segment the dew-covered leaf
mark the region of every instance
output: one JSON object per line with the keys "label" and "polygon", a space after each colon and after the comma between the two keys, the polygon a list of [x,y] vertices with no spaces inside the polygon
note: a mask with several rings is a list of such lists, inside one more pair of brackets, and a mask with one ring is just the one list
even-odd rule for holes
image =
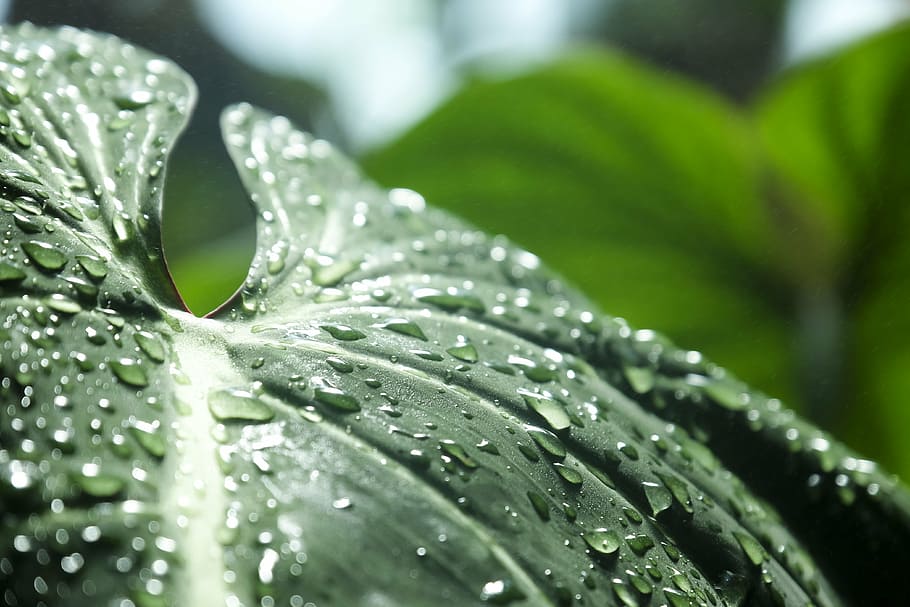
{"label": "dew-covered leaf", "polygon": [[[257,253],[242,291],[208,319],[181,311],[157,244],[161,165],[149,159],[167,149],[186,117],[193,85],[176,67],[108,36],[19,26],[4,30],[0,71],[12,86],[2,105],[10,123],[30,134],[28,150],[17,137],[3,140],[0,189],[4,238],[0,271],[0,605],[272,606],[589,605],[836,605],[863,597],[873,604],[892,595],[891,579],[908,565],[908,496],[892,478],[693,352],[678,350],[650,331],[634,332],[567,287],[532,254],[432,209],[414,191],[378,189],[328,144],[298,131],[287,121],[243,104],[226,110],[224,137],[257,211]],[[53,155],[66,148],[77,161],[71,165]]]}

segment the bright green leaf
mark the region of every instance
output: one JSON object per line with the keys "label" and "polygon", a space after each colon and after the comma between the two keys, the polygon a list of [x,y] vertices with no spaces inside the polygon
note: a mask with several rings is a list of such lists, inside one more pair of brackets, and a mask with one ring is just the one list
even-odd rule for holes
{"label": "bright green leaf", "polygon": [[777,205],[793,227],[787,250],[808,316],[820,320],[829,336],[817,345],[815,352],[835,351],[844,357],[840,363],[829,364],[808,380],[820,388],[819,399],[834,411],[828,415],[853,443],[866,451],[891,460],[901,472],[910,473],[910,452],[906,448],[910,394],[906,363],[910,356],[910,318],[905,305],[910,299],[910,175],[907,164],[910,133],[910,26],[904,25],[798,69],[768,91],[757,106],[758,122],[767,154],[776,174]]}

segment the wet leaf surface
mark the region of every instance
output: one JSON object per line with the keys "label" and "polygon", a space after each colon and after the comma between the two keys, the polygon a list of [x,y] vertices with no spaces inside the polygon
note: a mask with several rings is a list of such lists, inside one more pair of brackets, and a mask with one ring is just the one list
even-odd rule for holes
{"label": "wet leaf surface", "polygon": [[164,161],[193,104],[192,81],[174,65],[108,36],[22,26],[5,29],[0,46],[3,105],[0,153],[0,370],[0,605],[230,606],[389,605],[840,604],[842,596],[886,597],[894,573],[907,567],[908,496],[889,476],[696,354],[606,316],[546,269],[534,255],[432,209],[414,191],[382,191],[328,144],[296,130],[287,120],[241,104],[223,114],[225,140],[257,212],[257,252],[242,291],[208,319],[183,312],[162,258],[158,230]]}

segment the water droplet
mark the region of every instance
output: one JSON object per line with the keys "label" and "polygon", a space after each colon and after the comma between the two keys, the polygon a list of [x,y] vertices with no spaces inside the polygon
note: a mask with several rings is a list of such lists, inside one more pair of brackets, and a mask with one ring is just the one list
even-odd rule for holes
{"label": "water droplet", "polygon": [[144,353],[152,360],[160,363],[165,361],[166,355],[163,344],[154,334],[146,331],[140,331],[135,334],[134,338],[137,344]]}
{"label": "water droplet", "polygon": [[326,359],[326,363],[330,365],[334,369],[340,373],[348,374],[354,372],[354,365],[339,357],[333,356]]}
{"label": "water droplet", "polygon": [[568,467],[563,464],[556,462],[554,466],[558,474],[567,482],[576,486],[583,484],[583,478],[580,472],[573,468]]}
{"label": "water droplet", "polygon": [[392,319],[378,326],[382,328],[415,338],[423,341],[427,341],[427,337],[419,326],[415,323],[406,319]]}
{"label": "water droplet", "polygon": [[625,537],[625,541],[629,546],[637,555],[642,556],[649,550],[654,547],[654,542],[648,535],[640,534],[632,534]]}
{"label": "water droplet", "polygon": [[477,463],[466,451],[462,446],[451,440],[448,439],[440,441],[440,447],[442,451],[448,455],[457,459],[461,464],[470,469],[474,469],[478,467]]}
{"label": "water droplet", "polygon": [[481,596],[481,600],[496,605],[507,605],[513,602],[526,599],[526,595],[522,592],[509,580],[504,580],[500,579],[485,583],[482,589]]}
{"label": "water droplet", "polygon": [[166,444],[158,426],[142,421],[134,421],[128,430],[137,442],[151,455],[158,458],[164,457],[166,450]]}
{"label": "water droplet", "polygon": [[517,447],[522,454],[531,462],[540,462],[540,457],[537,451],[532,447],[528,445],[518,442]]}
{"label": "water droplet", "polygon": [[78,262],[85,272],[91,277],[99,280],[105,278],[108,272],[106,261],[98,257],[86,255],[80,255],[76,257]]}
{"label": "water droplet", "polygon": [[634,509],[626,506],[622,506],[622,511],[628,520],[634,524],[639,525],[644,521],[643,516]]}
{"label": "water droplet", "polygon": [[144,387],[148,385],[148,378],[145,371],[136,360],[128,358],[122,358],[118,360],[110,362],[110,366],[115,375],[123,382],[134,387]]}
{"label": "water droplet", "polygon": [[246,391],[235,389],[212,389],[208,395],[208,403],[209,409],[213,416],[220,421],[237,421],[266,422],[272,419],[275,414],[273,409],[265,402]]}
{"label": "water droplet", "polygon": [[733,534],[736,539],[751,562],[755,565],[761,565],[768,557],[767,553],[761,544],[752,536],[745,533],[733,531]]}
{"label": "water droplet", "polygon": [[623,442],[618,442],[617,447],[621,453],[630,459],[634,461],[639,459],[639,455],[637,449],[633,445]]}
{"label": "water droplet", "polygon": [[611,583],[615,596],[627,607],[637,607],[638,602],[635,596],[625,584],[619,579],[613,579]]}
{"label": "water droplet", "polygon": [[22,243],[21,247],[26,254],[35,264],[44,269],[50,271],[56,271],[62,269],[66,262],[66,257],[63,253],[53,246],[47,243],[39,241],[31,241]]}
{"label": "water droplet", "polygon": [[535,365],[533,366],[527,366],[523,368],[523,372],[528,379],[537,383],[545,383],[556,379],[557,375],[555,370],[539,365]]}
{"label": "water droplet", "polygon": [[22,280],[26,277],[25,272],[19,268],[11,264],[4,262],[0,262],[0,283],[9,282],[14,282]]}
{"label": "water droplet", "polygon": [[444,360],[443,356],[437,353],[428,350],[418,349],[414,349],[409,352],[423,359],[438,362]]}
{"label": "water droplet", "polygon": [[634,367],[628,366],[623,369],[625,376],[633,390],[639,394],[645,394],[651,391],[655,385],[656,377],[655,373],[652,369],[643,367]]}
{"label": "water droplet", "polygon": [[525,425],[524,428],[535,442],[547,453],[554,457],[561,459],[565,458],[567,454],[565,447],[556,435],[544,429],[529,425]]}
{"label": "water droplet", "polygon": [[143,90],[135,90],[125,94],[115,96],[111,99],[121,110],[138,110],[152,103],[155,97],[153,91]]}
{"label": "water droplet", "polygon": [[333,508],[341,510],[348,509],[352,507],[352,502],[349,497],[345,497],[334,500],[332,503]]}
{"label": "water droplet", "polygon": [[48,307],[58,312],[65,314],[76,314],[82,310],[81,304],[61,294],[53,294],[47,301]]}
{"label": "water droplet", "polygon": [[694,512],[688,488],[684,481],[672,475],[657,472],[656,474],[670,491],[675,499],[686,512],[690,514]]}
{"label": "water droplet", "polygon": [[40,232],[44,229],[42,224],[35,218],[19,213],[13,213],[13,218],[15,223],[24,233],[35,234]]}
{"label": "water droplet", "polygon": [[568,414],[562,404],[552,399],[539,394],[521,391],[521,394],[526,404],[546,421],[554,430],[563,430],[567,428],[572,424]]}
{"label": "water droplet", "polygon": [[486,439],[483,440],[475,446],[481,451],[495,455],[500,455],[499,449],[492,443]]}
{"label": "water droplet", "polygon": [[670,508],[673,500],[672,496],[668,490],[663,486],[655,482],[644,481],[642,484],[646,498],[651,508],[653,516],[657,516],[660,513]]}
{"label": "water droplet", "polygon": [[479,355],[477,350],[471,343],[465,343],[448,348],[446,352],[453,357],[465,362],[474,363],[479,360]]}
{"label": "water droplet", "polygon": [[634,575],[627,571],[628,577],[631,584],[640,594],[647,595],[652,593],[653,589],[650,583],[645,579],[639,575]]}
{"label": "water droplet", "polygon": [[725,380],[712,380],[703,387],[704,392],[716,403],[726,408],[734,410],[740,410],[744,408],[748,405],[748,394],[742,389],[737,387],[730,382]]}
{"label": "water droplet", "polygon": [[342,412],[354,412],[362,410],[360,404],[356,398],[336,388],[329,386],[316,388],[314,391],[316,401],[323,404],[330,406]]}
{"label": "water droplet", "polygon": [[353,341],[365,338],[366,336],[363,332],[345,325],[335,324],[326,324],[319,327],[327,332],[336,339],[344,341]]}
{"label": "water droplet", "polygon": [[32,143],[32,135],[28,132],[23,130],[17,129],[12,129],[11,134],[16,143],[23,147],[30,147]]}
{"label": "water droplet", "polygon": [[313,275],[312,279],[314,283],[320,286],[332,286],[337,284],[347,275],[360,267],[360,263],[355,261],[347,260],[330,261],[327,265],[317,264],[312,267]]}
{"label": "water droplet", "polygon": [[673,544],[662,542],[661,544],[664,551],[671,560],[675,562],[679,561],[681,557],[681,553]]}
{"label": "water droplet", "polygon": [[83,466],[81,473],[74,476],[74,480],[79,487],[86,493],[94,497],[105,498],[111,497],[123,490],[125,483],[123,479],[117,476],[106,474],[101,472],[100,467],[94,464],[87,464]]}
{"label": "water droplet", "polygon": [[550,520],[550,515],[549,506],[545,498],[535,491],[528,491],[527,496],[533,508],[541,520],[545,522]]}
{"label": "water droplet", "polygon": [[691,607],[692,603],[686,596],[675,589],[669,588],[664,588],[663,592],[672,607]]}
{"label": "water droplet", "polygon": [[584,540],[590,548],[601,554],[613,554],[618,550],[621,544],[621,540],[617,533],[611,530],[604,528],[600,528],[581,534]]}
{"label": "water droplet", "polygon": [[676,587],[686,594],[691,594],[694,590],[688,578],[684,574],[680,573],[672,574],[670,578]]}
{"label": "water droplet", "polygon": [[124,213],[116,213],[112,219],[112,226],[115,238],[120,243],[125,243],[130,240],[132,233],[132,229],[131,218]]}

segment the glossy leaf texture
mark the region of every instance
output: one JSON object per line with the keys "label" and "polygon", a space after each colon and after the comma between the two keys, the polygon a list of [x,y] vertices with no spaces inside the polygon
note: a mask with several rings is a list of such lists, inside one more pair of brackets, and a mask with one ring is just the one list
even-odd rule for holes
{"label": "glossy leaf texture", "polygon": [[701,357],[603,314],[525,251],[430,208],[412,190],[380,190],[328,144],[295,130],[287,120],[241,104],[223,114],[225,140],[257,211],[258,249],[243,290],[208,319],[181,311],[153,234],[160,203],[161,160],[185,122],[194,92],[189,78],[170,63],[112,38],[68,29],[44,30],[25,25],[5,29],[1,46],[4,101],[0,318],[0,605],[272,606],[501,605],[835,605],[891,598],[894,575],[908,566],[908,495],[891,477]]}

